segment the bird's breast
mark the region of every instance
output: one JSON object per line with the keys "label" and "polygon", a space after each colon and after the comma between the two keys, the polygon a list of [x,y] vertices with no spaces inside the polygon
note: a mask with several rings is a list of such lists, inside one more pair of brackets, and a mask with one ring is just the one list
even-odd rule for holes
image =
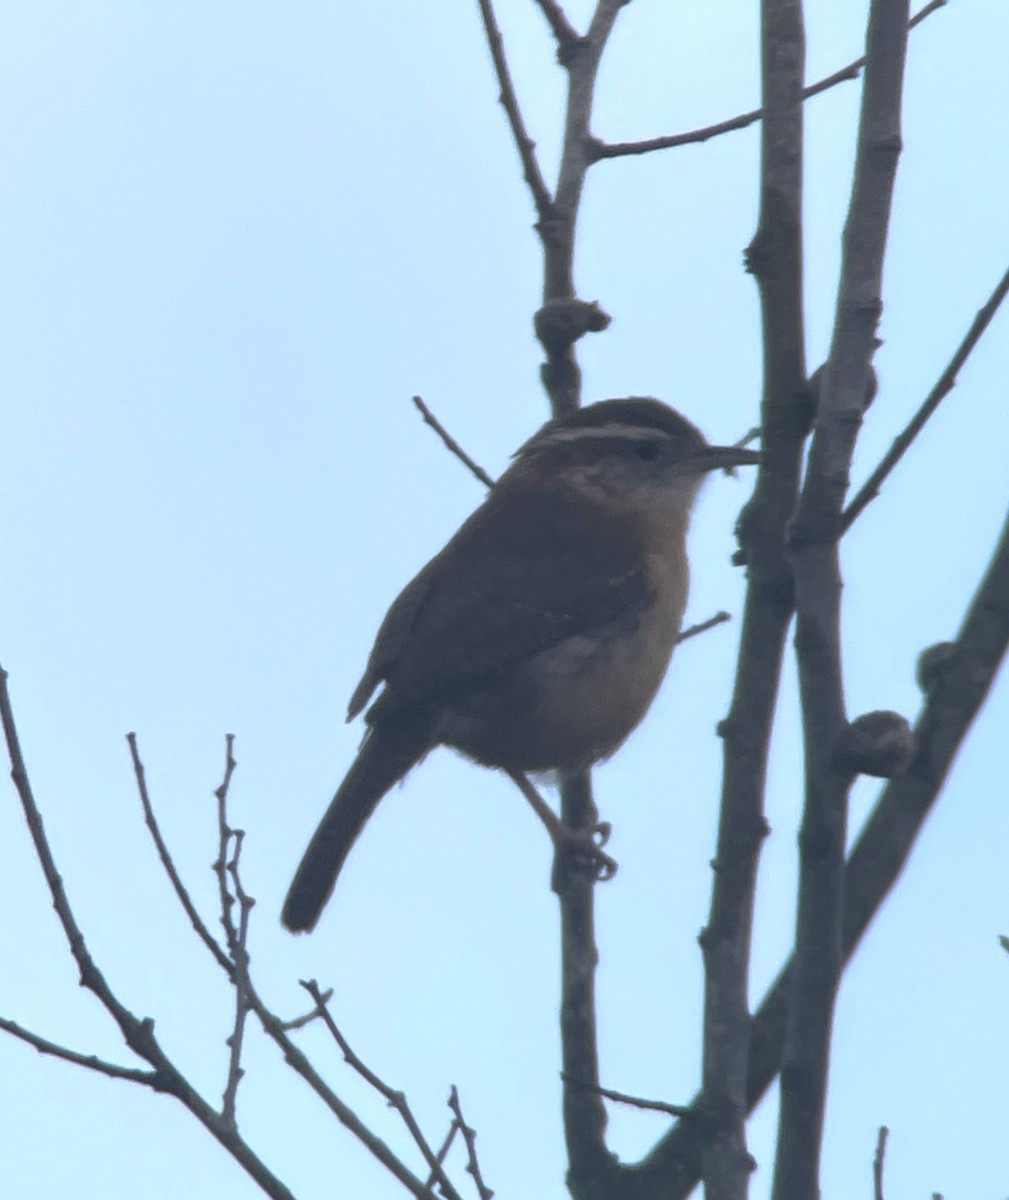
{"label": "bird's breast", "polygon": [[504,688],[461,709],[443,714],[439,739],[484,763],[526,771],[584,768],[611,755],[642,719],[661,684],[680,630],[687,592],[686,556],[665,545],[660,552],[647,554],[644,565],[650,601],[641,611],[615,619],[599,630],[573,635],[531,656]]}

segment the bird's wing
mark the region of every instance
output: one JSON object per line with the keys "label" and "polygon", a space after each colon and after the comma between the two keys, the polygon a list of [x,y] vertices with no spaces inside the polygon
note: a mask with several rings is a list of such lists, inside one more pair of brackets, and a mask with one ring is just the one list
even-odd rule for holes
{"label": "bird's wing", "polygon": [[532,495],[525,480],[521,498],[496,492],[471,516],[444,550],[422,570],[393,606],[380,631],[368,670],[351,703],[352,714],[360,709],[380,681],[388,683],[381,708],[411,709],[462,691],[477,682],[514,669],[536,653],[576,635],[600,631],[624,622],[631,629],[652,599],[639,544],[627,521],[548,480]]}

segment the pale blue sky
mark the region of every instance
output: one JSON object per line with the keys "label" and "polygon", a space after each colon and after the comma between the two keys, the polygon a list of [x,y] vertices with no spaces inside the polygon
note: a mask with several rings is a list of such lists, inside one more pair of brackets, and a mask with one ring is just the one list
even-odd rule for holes
{"label": "pale blue sky", "polygon": [[[342,716],[386,604],[480,499],[480,489],[417,420],[408,398],[417,391],[492,474],[546,414],[530,320],[541,286],[531,212],[497,98],[475,5],[156,3],[33,0],[0,13],[0,369],[3,387],[0,638],[28,763],[60,868],[93,950],[125,1004],[156,1019],[159,1035],[212,1101],[222,1090],[231,998],[170,897],[141,824],[123,734],[136,729],[163,828],[206,916],[213,921],[214,805],[226,731],[238,735],[231,815],[246,831],[244,879],[256,898],[253,962],[265,998],[284,1014],[304,1008],[298,977],[335,987],[334,1012],[360,1055],[406,1092],[436,1142],[456,1082],[497,1196],[564,1197],[558,1085],[556,916],[545,837],[507,783],[439,751],[380,807],[315,935],[295,941],[276,921],[291,870],[361,735]],[[1004,683],[982,714],[943,802],[841,993],[825,1159],[825,1196],[868,1196],[876,1127],[890,1125],[889,1195],[1004,1196],[1009,967],[995,939],[1009,928],[1004,866],[1009,823],[1002,751],[1009,711]],[[612,329],[584,343],[585,397],[654,393],[682,409],[714,439],[735,439],[754,423],[760,383],[756,289],[740,265],[756,219],[757,128],[698,147],[596,167],[588,182],[577,272],[581,293],[613,314]],[[683,647],[649,720],[597,780],[621,873],[600,892],[602,1073],[610,1087],[681,1102],[696,1088],[701,965],[695,937],[706,916],[720,748],[712,730],[726,708],[738,623]],[[1008,10],[1002,0],[957,0],[914,33],[878,367],[882,387],[857,453],[855,482],[866,475],[932,383],[1009,259]],[[1007,505],[1009,315],[1002,314],[931,426],[845,544],[848,707],[916,712],[915,661],[922,647],[953,636]],[[69,1067],[0,1038],[0,1121],[8,1195],[244,1199],[260,1192],[176,1103]],[[757,105],[756,4],[672,6],[640,2],[623,10],[601,75],[595,132],[614,141],[692,128]],[[10,790],[0,809],[1,1013],[81,1050],[131,1062],[97,1003],[79,989]],[[248,1140],[299,1197],[403,1195],[253,1036],[238,1111]],[[859,88],[850,83],[809,104],[807,298],[811,367],[828,341]],[[799,778],[791,665],[773,763],[754,973],[755,1000],[789,945]],[[717,478],[703,496],[693,530],[691,620],[741,605],[730,532],[748,483]],[[553,175],[560,79],[542,20],[529,0],[502,0],[500,16],[531,127]],[[860,54],[862,6],[810,3],[810,80]],[[405,1144],[393,1118],[312,1030],[302,1037],[335,1085],[394,1146]],[[632,1159],[663,1129],[661,1118],[614,1110],[611,1146]],[[767,1194],[772,1106],[754,1124],[755,1196]],[[856,790],[856,826],[878,789]]]}

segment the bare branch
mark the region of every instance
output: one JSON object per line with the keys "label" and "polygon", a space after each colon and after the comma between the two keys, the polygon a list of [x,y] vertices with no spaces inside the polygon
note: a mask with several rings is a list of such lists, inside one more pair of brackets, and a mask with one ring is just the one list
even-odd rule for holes
{"label": "bare branch", "polygon": [[1009,292],[1009,269],[1007,269],[986,303],[982,306],[949,363],[920,407],[903,431],[897,436],[886,454],[845,510],[841,520],[841,531],[846,532],[862,512],[879,493],[882,484],[893,470],[945,397],[956,386],[957,376]]}
{"label": "bare branch", "polygon": [[[456,1136],[459,1132],[459,1127],[457,1122],[454,1118],[435,1156],[439,1167],[444,1164]],[[429,1191],[437,1178],[435,1171],[431,1171],[425,1182],[425,1186]]]}
{"label": "bare branch", "polygon": [[753,1168],[745,1137],[750,1030],[748,983],[758,859],[767,828],[764,813],[767,755],[791,609],[792,581],[785,549],[786,529],[797,495],[801,453],[807,430],[802,292],[802,252],[803,76],[806,43],[799,0],[763,0],[761,33],[762,81],[765,117],[761,132],[761,205],[758,228],[748,251],[748,262],[759,284],[764,343],[764,372],[762,406],[762,460],[755,493],[741,524],[743,551],[750,573],[732,708],[720,728],[724,741],[724,771],[710,916],[700,939],[705,965],[703,1088],[707,1116],[703,1154],[705,1193],[713,1200],[743,1200]]}
{"label": "bare branch", "polygon": [[[556,859],[554,889],[558,896],[561,913],[561,988],[560,1021],[562,1049],[562,1078],[577,1078],[589,1086],[564,1085],[563,1116],[571,1178],[599,1183],[599,1194],[605,1194],[605,1182],[613,1179],[618,1169],[605,1144],[606,1111],[600,1095],[595,996],[596,971],[599,959],[594,926],[593,879],[587,872],[568,868],[572,857],[560,854]],[[593,828],[599,821],[592,794],[590,774],[584,772],[564,778],[561,789],[561,810],[563,822],[577,829]]]}
{"label": "bare branch", "polygon": [[[286,1032],[303,1028],[320,1019],[319,1005],[315,1005],[312,1009],[298,1017],[284,1021],[281,1028]],[[334,988],[328,988],[322,994],[323,1002],[327,1004],[331,1000],[334,993]]]}
{"label": "bare branch", "polygon": [[[241,1057],[246,1020],[249,1010],[248,998],[250,990],[248,943],[249,920],[254,901],[243,889],[238,868],[244,835],[242,831],[234,831],[233,852],[228,866],[239,907],[239,923],[232,946],[232,954],[235,965],[234,985],[235,1001],[235,1016],[232,1032],[227,1041],[229,1049],[229,1067],[222,1107],[223,1119],[235,1125],[237,1090],[245,1071],[241,1066]],[[228,735],[226,780],[230,778],[234,763],[232,752],[234,735]],[[226,783],[221,786],[226,794]]]}
{"label": "bare branch", "polygon": [[886,1145],[889,1131],[886,1126],[880,1126],[878,1133],[877,1144],[873,1164],[874,1200],[884,1200],[883,1181]]}
{"label": "bare branch", "polygon": [[182,882],[162,834],[151,803],[146,783],[145,771],[138,750],[136,733],[131,732],[126,735],[146,823],[155,845],[160,860],[176,894],[193,928],[219,964],[229,977],[233,978],[234,970],[232,962],[211,934],[196,909],[186,888]]}
{"label": "bare branch", "polygon": [[447,432],[440,422],[433,414],[419,395],[414,395],[411,400],[421,414],[425,423],[435,431],[449,451],[461,461],[479,481],[489,488],[494,487],[494,481],[485,470],[476,463]]}
{"label": "bare branch", "polygon": [[[930,690],[914,730],[915,755],[906,773],[886,784],[845,865],[844,882],[843,958],[848,962],[902,872],[922,828],[934,806],[960,746],[985,701],[1009,647],[1009,521],[1007,517],[986,572],[968,608],[939,678]],[[662,1200],[686,1200],[701,1178],[703,1100],[699,1095],[690,1102],[694,1119],[681,1121],[633,1171],[642,1196],[662,1195]],[[781,1068],[794,959],[787,961],[753,1016],[747,1104],[752,1113]]]}
{"label": "bare branch", "polygon": [[44,1038],[28,1030],[11,1020],[0,1017],[0,1029],[32,1046],[40,1053],[59,1058],[71,1063],[110,1077],[156,1088],[157,1080],[156,1074],[152,1071],[125,1067],[105,1061],[93,1055],[85,1055]]}
{"label": "bare branch", "polygon": [[[280,1050],[286,1063],[299,1075],[340,1122],[417,1200],[430,1200],[430,1189],[364,1124],[353,1110],[341,1100],[317,1072],[307,1057],[287,1035],[290,1028],[303,1025],[321,1014],[317,1004],[313,1013],[294,1022],[285,1023],[264,1004],[255,989],[250,976],[247,972],[243,979],[245,1005],[255,1013],[264,1031]],[[226,809],[228,788],[235,765],[232,753],[233,742],[229,737],[224,781],[215,793],[219,803],[220,848],[219,859],[222,864],[219,873],[222,901],[223,921],[229,932],[229,944],[241,945],[241,929],[235,930],[230,914],[233,901],[228,891],[225,870],[231,873],[236,895],[244,913],[252,907],[239,879],[237,854],[225,863],[228,842],[241,833],[230,828]],[[331,993],[319,994],[323,1006]],[[459,1200],[454,1195],[448,1200]]]}
{"label": "bare branch", "polygon": [[218,853],[213,866],[218,883],[221,924],[225,931],[228,947],[233,959],[236,953],[238,933],[232,914],[235,897],[231,894],[228,881],[228,859],[229,847],[236,832],[230,828],[227,818],[227,796],[232,776],[237,764],[233,756],[234,735],[228,734],[226,738],[226,760],[224,777],[214,794],[217,801],[218,831]]}
{"label": "bare branch", "polygon": [[476,1185],[480,1200],[492,1200],[494,1193],[485,1183],[482,1177],[476,1152],[476,1131],[467,1124],[463,1115],[457,1087],[453,1084],[448,1103],[454,1115],[456,1122],[465,1142],[467,1153],[467,1169],[473,1178]]}
{"label": "bare branch", "polygon": [[823,374],[807,473],[790,534],[796,593],[796,640],[805,758],[805,804],[801,831],[795,955],[781,1086],[780,1112],[773,1193],[774,1200],[788,1200],[817,1194],[834,1004],[843,963],[844,857],[847,828],[847,799],[853,776],[836,768],[832,753],[845,726],[840,628],[841,581],[837,541],[846,484],[865,401],[866,387],[881,308],[881,278],[900,143],[900,118],[908,26],[908,0],[872,0],[866,41],[867,57],[853,186],[844,233],[842,264],[831,352]]}
{"label": "bare branch", "polygon": [[[604,328],[607,320],[601,309],[577,300],[573,268],[575,238],[584,178],[590,164],[589,147],[592,101],[600,60],[624,0],[598,0],[588,31],[563,62],[568,72],[567,107],[557,188],[549,220],[541,220],[539,228],[544,254],[543,310],[555,314],[548,320],[538,314],[536,326],[546,357],[540,373],[555,416],[571,411],[580,403],[581,376],[574,351],[578,336]],[[558,856],[554,882],[561,914],[561,1016],[562,1070],[599,1086],[595,988],[598,959],[594,926],[593,879],[586,872],[568,869],[570,856]],[[606,1112],[600,1096],[566,1085],[563,1096],[563,1115],[571,1187],[604,1185],[614,1177],[618,1168],[605,1143]],[[561,786],[561,816],[566,825],[576,829],[592,828],[599,822],[588,772],[565,777]],[[571,320],[554,319],[569,313]]]}
{"label": "bare branch", "polygon": [[677,639],[677,645],[683,642],[731,620],[731,614],[725,611],[720,611],[704,621],[689,627],[681,632]]}
{"label": "bare branch", "polygon": [[308,1058],[286,1034],[283,1022],[267,1008],[253,988],[250,992],[249,1002],[265,1032],[282,1052],[286,1062],[307,1084],[333,1114],[361,1143],[407,1190],[417,1200],[430,1200],[430,1189],[407,1168],[405,1164],[362,1122],[353,1109],[342,1101],[317,1072]]}
{"label": "bare branch", "polygon": [[[188,1082],[155,1040],[153,1020],[137,1018],[121,1004],[91,958],[64,891],[31,789],[16,731],[7,684],[7,673],[0,667],[0,715],[12,768],[12,775],[55,908],[80,973],[82,985],[91,990],[114,1019],[131,1049],[153,1067],[153,1071],[132,1073],[114,1067],[110,1073],[174,1096],[191,1112],[269,1196],[277,1200],[294,1200],[290,1191],[265,1167],[230,1122],[214,1110]],[[334,1115],[417,1200],[430,1200],[430,1191],[323,1081],[306,1057],[288,1037],[282,1022],[265,1006],[248,981],[247,1001],[267,1034],[281,1050],[287,1063],[303,1078]],[[235,766],[230,738],[225,779],[217,793],[222,808],[220,820],[225,846],[232,835],[224,810],[228,785]],[[24,1037],[46,1053],[51,1044],[33,1037]],[[224,911],[229,914],[232,901],[222,881]],[[82,1055],[80,1065],[91,1067],[93,1061]],[[237,860],[232,860],[231,869],[237,871]],[[53,1046],[53,1054],[63,1048]]]}
{"label": "bare branch", "polygon": [[315,979],[299,981],[301,987],[307,991],[316,1006],[316,1011],[340,1049],[346,1062],[375,1090],[396,1110],[428,1165],[431,1174],[437,1181],[444,1195],[451,1200],[462,1200],[446,1174],[439,1158],[424,1136],[403,1092],[391,1088],[355,1054],[335,1022],[328,1008],[327,1001]]}
{"label": "bare branch", "polygon": [[[593,138],[590,150],[594,161],[643,154],[690,144],[701,143],[721,135],[746,128],[762,119],[765,109],[759,108],[737,116],[693,131],[630,142],[608,143]],[[864,55],[802,90],[803,99],[812,98],[843,82],[857,80],[866,62]],[[946,5],[947,0],[931,0],[908,23],[908,30],[912,29],[934,12]]]}
{"label": "bare branch", "polygon": [[77,923],[51,853],[41,817],[33,796],[15,726],[7,685],[7,673],[0,667],[0,713],[12,769],[12,776],[24,811],[30,834],[71,953],[79,969],[81,984],[93,993],[116,1023],[127,1045],[153,1068],[149,1081],[150,1088],[175,1096],[232,1156],[268,1195],[278,1200],[293,1200],[292,1194],[268,1169],[244,1141],[188,1082],[161,1047],[155,1036],[153,1019],[136,1016],[121,1003],[90,955],[82,931]]}
{"label": "bare branch", "polygon": [[571,411],[580,404],[581,374],[573,349],[578,339],[588,332],[598,332],[606,328],[610,319],[598,304],[585,302],[577,298],[574,280],[574,252],[577,223],[586,173],[592,162],[590,124],[594,91],[601,58],[624,0],[598,0],[588,31],[561,60],[568,72],[568,90],[560,166],[552,211],[538,225],[544,253],[543,306],[536,315],[535,330],[547,356],[541,367],[541,379],[550,398],[554,416]]}
{"label": "bare branch", "polygon": [[547,220],[551,215],[553,203],[535,155],[535,143],[528,134],[519,107],[507,62],[500,30],[496,20],[491,0],[478,0],[480,10],[492,59],[500,88],[499,99],[506,112],[523,168],[524,177],[530,190],[539,220]]}
{"label": "bare branch", "polygon": [[570,23],[562,7],[554,0],[535,0],[550,26],[558,45],[558,54],[562,61],[570,52],[572,47],[578,42],[579,38],[577,31]]}
{"label": "bare branch", "polygon": [[579,1079],[570,1077],[562,1074],[562,1081],[574,1087],[594,1092],[604,1098],[633,1107],[645,1110],[662,1112],[675,1117],[687,1117],[692,1115],[692,1110],[690,1106],[678,1105],[667,1102],[644,1099],[610,1089],[591,1085]]}

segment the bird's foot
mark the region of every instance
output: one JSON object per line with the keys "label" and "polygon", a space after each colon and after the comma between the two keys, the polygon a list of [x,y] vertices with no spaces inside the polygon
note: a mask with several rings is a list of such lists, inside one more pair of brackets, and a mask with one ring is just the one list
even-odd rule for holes
{"label": "bird's foot", "polygon": [[606,845],[611,833],[611,825],[607,822],[600,822],[592,826],[574,827],[559,821],[550,829],[555,848],[554,880],[555,884],[569,862],[580,871],[588,871],[596,882],[605,882],[613,878],[618,868],[617,861],[601,849]]}
{"label": "bird's foot", "polygon": [[575,867],[580,873],[589,873],[595,882],[608,881],[616,874],[618,863],[601,849],[608,842],[612,826],[607,822],[575,827],[564,822],[543,799],[523,773],[506,768],[506,772],[526,798],[546,828],[554,845],[555,851],[552,885],[557,892],[565,874]]}

